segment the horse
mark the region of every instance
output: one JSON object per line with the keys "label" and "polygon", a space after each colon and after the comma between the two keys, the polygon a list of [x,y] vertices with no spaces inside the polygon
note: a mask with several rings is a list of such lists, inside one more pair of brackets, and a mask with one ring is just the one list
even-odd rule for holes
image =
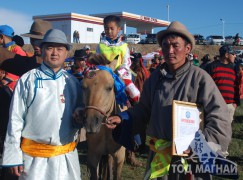
{"label": "horse", "polygon": [[[91,174],[90,179],[95,180],[99,178],[105,179],[107,178],[112,179],[121,179],[121,173],[125,158],[125,148],[119,144],[115,142],[112,136],[112,130],[107,128],[105,124],[108,117],[117,113],[119,109],[116,103],[115,93],[114,88],[114,79],[111,73],[107,71],[97,68],[94,70],[89,70],[84,73],[84,77],[82,81],[82,104],[84,105],[79,112],[79,117],[75,120],[82,123],[86,131],[86,135],[88,148],[87,157],[87,164]],[[110,64],[106,64],[109,62],[104,56],[100,55],[94,55],[89,58],[89,62],[95,65],[107,65],[102,67],[106,67],[110,68],[113,73],[118,59],[114,59]],[[108,171],[108,176],[106,177],[105,172],[101,173],[101,169],[105,169],[104,168],[103,164],[99,163],[103,155],[108,155]]]}

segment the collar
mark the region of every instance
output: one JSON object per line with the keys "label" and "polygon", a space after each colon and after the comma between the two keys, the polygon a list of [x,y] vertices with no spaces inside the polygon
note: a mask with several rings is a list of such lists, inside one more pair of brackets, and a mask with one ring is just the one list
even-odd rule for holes
{"label": "collar", "polygon": [[14,45],[15,43],[16,42],[12,41],[2,46],[5,48],[9,48],[7,47]]}
{"label": "collar", "polygon": [[190,69],[191,65],[190,61],[188,59],[184,65],[183,65],[178,69],[177,69],[175,73],[171,73],[169,70],[167,63],[163,63],[163,65],[160,70],[163,77],[165,77],[171,79],[175,79],[181,76]]}
{"label": "collar", "polygon": [[60,78],[58,77],[62,76],[63,72],[61,67],[60,70],[59,70],[55,73],[50,67],[43,62],[40,67],[40,70],[45,74],[51,78],[54,79]]}
{"label": "collar", "polygon": [[118,42],[119,38],[118,36],[115,40],[110,39],[112,38],[106,37],[106,40],[111,44],[116,44]]}

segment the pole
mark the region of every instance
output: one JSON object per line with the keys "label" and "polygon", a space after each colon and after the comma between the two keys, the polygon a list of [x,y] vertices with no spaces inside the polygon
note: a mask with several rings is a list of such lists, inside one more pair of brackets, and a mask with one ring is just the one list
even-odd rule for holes
{"label": "pole", "polygon": [[220,19],[222,22],[223,31],[222,29],[223,37],[224,38],[225,38],[224,33],[224,25],[225,21],[222,19]]}
{"label": "pole", "polygon": [[223,38],[225,38],[225,32],[224,34],[225,28],[224,29],[225,26],[225,21],[223,21]]}
{"label": "pole", "polygon": [[167,21],[169,21],[169,4],[167,4],[166,8],[167,6]]}

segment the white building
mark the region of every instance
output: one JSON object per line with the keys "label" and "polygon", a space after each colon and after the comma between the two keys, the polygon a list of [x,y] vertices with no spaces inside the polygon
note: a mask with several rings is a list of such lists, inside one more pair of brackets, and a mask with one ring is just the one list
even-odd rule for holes
{"label": "white building", "polygon": [[74,42],[73,35],[74,31],[79,31],[79,39],[80,43],[99,43],[101,34],[104,30],[103,23],[103,17],[110,15],[115,15],[121,17],[122,24],[123,34],[126,34],[127,27],[133,27],[137,29],[137,33],[143,34],[152,33],[154,28],[159,27],[167,27],[171,22],[161,20],[154,18],[129,13],[125,12],[115,12],[117,13],[112,13],[94,14],[89,16],[75,13],[55,14],[47,15],[43,15],[33,16],[33,19],[41,19],[46,20],[51,22],[54,28],[62,30],[67,36],[69,42]]}

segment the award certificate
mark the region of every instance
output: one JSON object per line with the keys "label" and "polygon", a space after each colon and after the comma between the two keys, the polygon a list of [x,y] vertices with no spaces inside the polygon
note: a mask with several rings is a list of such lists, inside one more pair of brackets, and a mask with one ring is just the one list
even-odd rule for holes
{"label": "award certificate", "polygon": [[203,112],[202,108],[198,105],[194,103],[185,102],[181,101],[173,100],[172,111],[172,122],[173,128],[172,130],[173,134],[173,138],[172,155],[186,156],[187,155],[182,152],[188,149],[190,144],[194,138],[195,134],[198,130],[203,128]]}

